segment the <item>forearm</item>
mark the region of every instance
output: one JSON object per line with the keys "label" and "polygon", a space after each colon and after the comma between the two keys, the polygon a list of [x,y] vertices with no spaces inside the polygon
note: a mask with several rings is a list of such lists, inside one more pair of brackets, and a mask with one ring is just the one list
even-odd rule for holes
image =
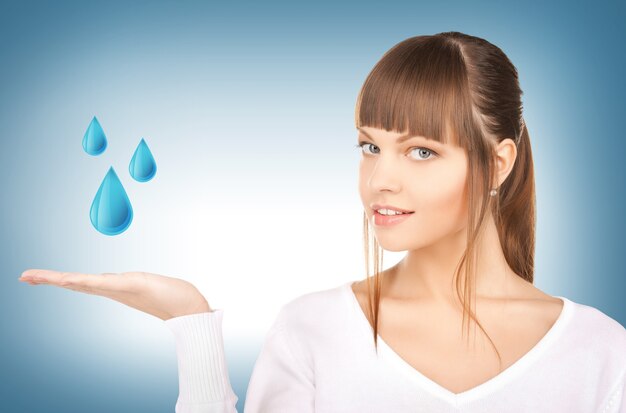
{"label": "forearm", "polygon": [[164,322],[175,336],[179,377],[179,395],[176,406],[176,413],[236,413],[235,405],[238,399],[231,386],[225,358],[222,331],[222,324],[223,310],[219,309],[214,311],[192,314],[169,319]]}

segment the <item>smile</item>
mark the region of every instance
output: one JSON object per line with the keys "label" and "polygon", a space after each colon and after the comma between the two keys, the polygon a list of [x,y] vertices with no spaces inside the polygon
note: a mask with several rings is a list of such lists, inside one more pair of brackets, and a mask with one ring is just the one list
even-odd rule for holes
{"label": "smile", "polygon": [[374,210],[374,224],[377,226],[390,226],[398,224],[405,221],[407,219],[413,214],[413,212],[403,213],[390,212],[387,216],[388,210],[383,209],[381,210]]}

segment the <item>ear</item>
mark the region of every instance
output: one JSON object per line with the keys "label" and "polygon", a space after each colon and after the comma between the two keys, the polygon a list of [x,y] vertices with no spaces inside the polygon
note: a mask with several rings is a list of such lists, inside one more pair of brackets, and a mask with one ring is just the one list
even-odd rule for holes
{"label": "ear", "polygon": [[517,155],[517,148],[515,142],[509,138],[505,138],[495,147],[497,184],[491,187],[494,188],[500,187],[508,176],[514,166]]}

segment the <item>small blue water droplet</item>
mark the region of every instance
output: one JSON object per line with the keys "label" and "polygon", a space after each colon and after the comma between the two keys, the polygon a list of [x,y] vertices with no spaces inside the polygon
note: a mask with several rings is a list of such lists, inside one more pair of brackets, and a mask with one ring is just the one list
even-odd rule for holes
{"label": "small blue water droplet", "polygon": [[93,225],[98,231],[106,235],[116,235],[125,231],[131,224],[133,217],[133,211],[132,206],[126,192],[113,168],[111,166],[102,182],[92,203],[90,211],[90,218]]}
{"label": "small blue water droplet", "polygon": [[129,168],[130,175],[136,180],[140,182],[146,182],[152,179],[156,172],[156,164],[151,152],[143,138],[142,138],[135,151],[130,163]]}
{"label": "small blue water droplet", "polygon": [[96,156],[100,154],[105,150],[107,146],[107,142],[106,137],[102,128],[96,117],[94,116],[84,135],[82,142],[83,147],[86,153],[90,155]]}

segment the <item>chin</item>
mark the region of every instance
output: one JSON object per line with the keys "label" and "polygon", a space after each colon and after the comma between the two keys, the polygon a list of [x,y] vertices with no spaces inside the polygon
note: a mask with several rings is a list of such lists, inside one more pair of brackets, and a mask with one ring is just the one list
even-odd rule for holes
{"label": "chin", "polygon": [[387,251],[394,252],[408,251],[410,249],[410,245],[406,242],[401,239],[396,238],[388,236],[380,236],[376,235],[376,239],[381,248]]}

